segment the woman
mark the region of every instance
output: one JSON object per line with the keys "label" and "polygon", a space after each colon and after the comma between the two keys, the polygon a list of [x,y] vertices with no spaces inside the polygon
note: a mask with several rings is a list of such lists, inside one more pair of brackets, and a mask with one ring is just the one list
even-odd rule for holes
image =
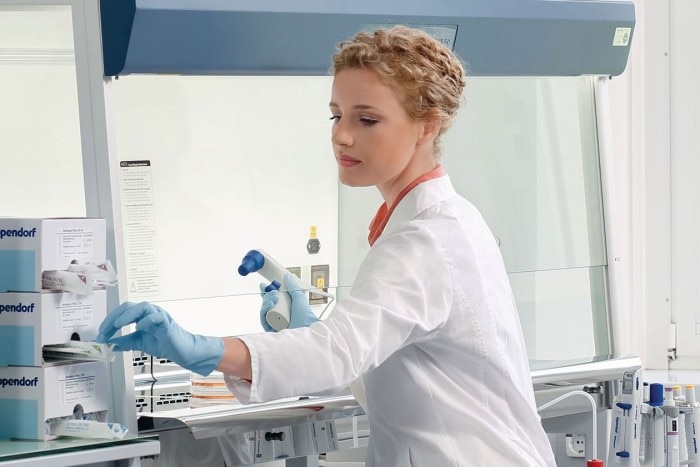
{"label": "woman", "polygon": [[[359,271],[348,298],[338,303],[329,319],[317,321],[292,275],[285,277],[292,302],[291,330],[225,339],[193,335],[179,327],[163,310],[150,304],[125,303],[107,316],[97,340],[115,343],[120,350],[139,350],[172,360],[193,371],[206,375],[216,368],[225,373],[230,388],[242,402],[260,402],[297,395],[316,394],[350,386],[366,406],[371,432],[367,466],[439,466],[454,465],[507,466],[555,466],[553,455],[536,410],[523,336],[501,255],[491,232],[475,207],[457,195],[439,163],[439,141],[458,111],[466,77],[460,61],[443,45],[418,29],[396,27],[358,35],[340,44],[333,58],[334,77],[330,107],[333,122],[332,141],[341,183],[351,186],[376,186],[385,201],[370,226],[370,250]],[[111,338],[117,329],[135,321],[138,331],[123,337]],[[277,301],[279,291],[264,293],[262,316]]]}

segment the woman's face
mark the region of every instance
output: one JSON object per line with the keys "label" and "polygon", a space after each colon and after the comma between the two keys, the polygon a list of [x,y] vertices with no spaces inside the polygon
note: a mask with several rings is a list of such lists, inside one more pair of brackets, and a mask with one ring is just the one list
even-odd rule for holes
{"label": "woman's face", "polygon": [[435,167],[432,144],[433,138],[426,139],[425,124],[411,120],[404,109],[399,96],[390,86],[383,84],[376,73],[368,69],[352,68],[337,72],[333,80],[331,101],[329,105],[333,122],[331,141],[339,170],[340,183],[350,186],[377,186],[387,203],[391,204],[399,192],[412,181]]}

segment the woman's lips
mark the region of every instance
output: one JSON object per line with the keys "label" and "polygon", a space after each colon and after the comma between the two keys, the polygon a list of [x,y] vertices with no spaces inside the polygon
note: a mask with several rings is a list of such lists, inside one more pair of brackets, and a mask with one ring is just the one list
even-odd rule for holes
{"label": "woman's lips", "polygon": [[360,161],[349,156],[345,155],[341,155],[337,157],[338,164],[343,167],[351,167],[356,165],[360,163]]}

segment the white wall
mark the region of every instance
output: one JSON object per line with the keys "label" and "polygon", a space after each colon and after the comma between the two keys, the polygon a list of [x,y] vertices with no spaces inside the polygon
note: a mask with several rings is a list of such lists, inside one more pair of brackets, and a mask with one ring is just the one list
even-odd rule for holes
{"label": "white wall", "polygon": [[46,7],[40,11],[0,10],[0,216],[85,216],[85,207],[76,82],[73,49],[71,14],[69,7]]}
{"label": "white wall", "polygon": [[[629,64],[624,74],[613,79],[611,96],[617,173],[617,193],[624,227],[623,240],[627,257],[628,298],[632,316],[628,325],[632,353],[640,355],[648,369],[696,368],[700,360],[700,341],[696,333],[697,311],[700,305],[700,269],[698,237],[698,149],[700,94],[696,86],[700,65],[697,53],[700,43],[695,32],[700,21],[700,8],[694,0],[636,0],[637,22]],[[676,346],[678,359],[669,364],[668,349]]]}
{"label": "white wall", "polygon": [[669,346],[667,335],[670,323],[671,304],[670,245],[670,137],[669,133],[670,113],[669,74],[668,61],[670,52],[668,39],[669,29],[668,0],[646,0],[639,3],[639,22],[642,27],[641,39],[638,43],[640,50],[633,58],[631,76],[633,93],[630,102],[630,136],[632,141],[630,161],[631,198],[630,205],[632,214],[631,231],[633,262],[631,289],[633,295],[634,311],[643,323],[634,325],[638,351],[647,367],[654,368],[664,368],[667,363],[666,351]]}
{"label": "white wall", "polygon": [[700,92],[698,86],[698,75],[700,71],[700,41],[696,33],[700,20],[700,4],[693,0],[672,0],[670,4],[669,58],[670,76],[670,117],[669,121],[670,143],[671,209],[670,213],[671,231],[671,319],[676,325],[676,352],[678,359],[671,364],[672,368],[688,368],[697,369],[700,364],[700,211],[698,207],[700,168]]}

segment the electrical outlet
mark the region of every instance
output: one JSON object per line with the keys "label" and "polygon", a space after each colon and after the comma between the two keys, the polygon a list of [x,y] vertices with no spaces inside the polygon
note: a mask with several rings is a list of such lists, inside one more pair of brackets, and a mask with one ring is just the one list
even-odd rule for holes
{"label": "electrical outlet", "polygon": [[580,458],[585,457],[585,434],[567,434],[565,441],[566,453],[569,457],[573,457]]}
{"label": "electrical outlet", "polygon": [[[312,265],[310,269],[311,280],[311,284],[317,288],[327,292],[329,283],[329,265]],[[309,297],[309,304],[321,304],[328,303],[328,297],[310,292]]]}

